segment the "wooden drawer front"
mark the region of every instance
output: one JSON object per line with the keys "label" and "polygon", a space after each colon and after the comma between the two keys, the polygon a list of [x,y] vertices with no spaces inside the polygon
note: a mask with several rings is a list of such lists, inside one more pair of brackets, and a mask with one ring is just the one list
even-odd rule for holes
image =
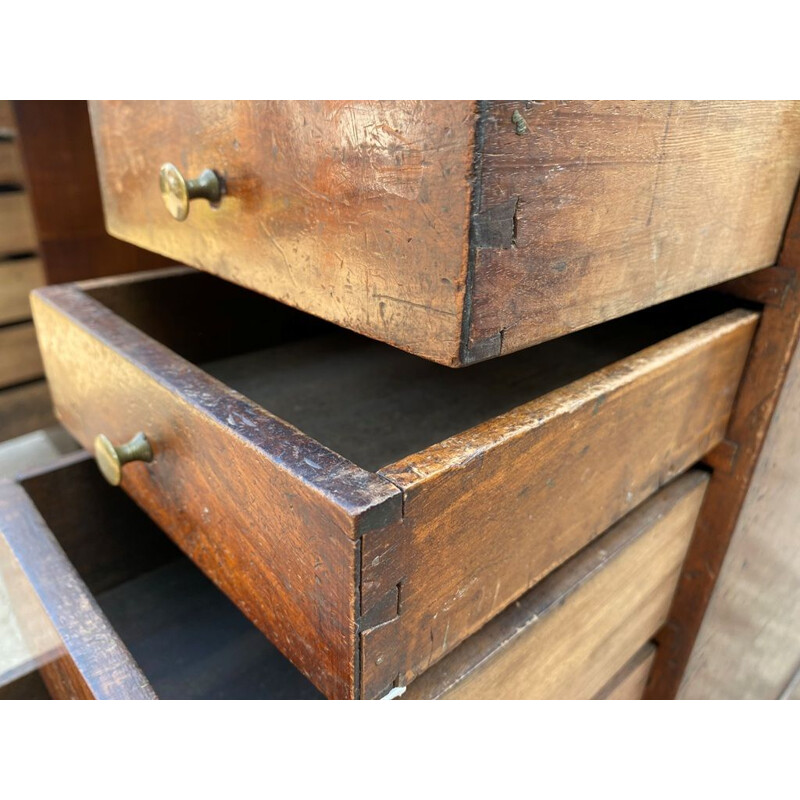
{"label": "wooden drawer front", "polygon": [[[673,298],[774,263],[800,172],[800,102],[267,102],[100,102],[91,105],[107,227],[113,235],[211,272],[336,323],[440,363],[459,366],[510,352]],[[205,200],[193,200],[187,220],[178,222],[166,211],[159,192],[159,168],[171,161],[190,179],[211,168],[222,177],[227,191],[215,208]]]}
{"label": "wooden drawer front", "polygon": [[80,454],[63,460],[57,468],[26,476],[18,482],[0,482],[0,570],[8,587],[13,612],[27,636],[51,695],[63,699],[131,699],[304,698],[319,697],[316,691],[239,612],[124,495],[106,486],[85,454]]}
{"label": "wooden drawer front", "polygon": [[28,322],[0,328],[0,388],[25,382],[40,377],[43,372],[42,364],[33,323]]}
{"label": "wooden drawer front", "polygon": [[286,307],[203,274],[177,271],[76,286],[47,287],[34,293],[33,309],[58,418],[89,449],[100,432],[121,444],[141,429],[153,443],[154,461],[127,465],[121,485],[328,697],[381,696],[395,684],[405,684],[721,440],[758,315],[748,311],[713,312],[704,297],[678,322],[678,309],[655,310],[462,371],[453,371],[318,322]]}
{"label": "wooden drawer front", "polygon": [[0,325],[26,320],[31,318],[29,295],[32,290],[46,283],[43,266],[41,260],[36,258],[23,258],[4,261],[0,262]]}
{"label": "wooden drawer front", "polygon": [[0,193],[0,259],[4,256],[19,253],[28,253],[37,249],[37,235],[28,197],[23,191],[12,192]]}
{"label": "wooden drawer front", "polygon": [[[669,484],[528,593],[409,687],[408,698],[487,699],[590,699],[602,691],[664,623],[708,480],[704,473],[691,472]],[[635,680],[640,673],[620,676],[620,682]],[[626,684],[620,692],[630,691]]]}

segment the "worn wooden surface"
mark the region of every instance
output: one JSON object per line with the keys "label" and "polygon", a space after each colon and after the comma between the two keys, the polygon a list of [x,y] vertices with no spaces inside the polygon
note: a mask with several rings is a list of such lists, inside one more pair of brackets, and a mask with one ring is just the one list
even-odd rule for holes
{"label": "worn wooden surface", "polygon": [[359,536],[364,529],[381,525],[400,514],[400,491],[386,480],[359,469],[203,373],[146,336],[72,286],[51,287],[34,295],[34,310],[48,376],[59,418],[87,449],[101,431],[115,441],[126,441],[141,428],[148,434],[156,455],[152,464],[132,464],[124,470],[123,487],[273,641],[328,697],[350,697],[356,695],[356,624]]}
{"label": "worn wooden surface", "polygon": [[118,241],[106,233],[86,101],[40,101],[15,101],[18,143],[26,170],[26,191],[38,231],[39,246],[29,247],[40,250],[49,284],[164,266],[168,261],[154,254]]}
{"label": "worn wooden surface", "polygon": [[0,393],[0,443],[52,425],[56,422],[49,391],[44,379],[4,389]]}
{"label": "worn wooden surface", "polygon": [[683,698],[775,699],[784,691],[800,664],[800,351],[796,350],[733,536],[678,695]]}
{"label": "worn wooden surface", "polygon": [[[476,248],[470,342],[482,350],[500,333],[498,352],[509,352],[775,263],[800,173],[800,102],[662,101],[492,102],[483,110],[478,215],[510,203],[513,207],[513,245]],[[519,110],[528,130],[519,136],[510,118]]]}
{"label": "worn wooden surface", "polygon": [[[112,234],[220,275],[329,320],[443,364],[456,366],[483,360],[619,316],[774,263],[800,171],[800,104],[796,102],[532,101],[502,102],[98,102],[91,106],[106,216]],[[164,207],[158,191],[158,169],[171,160],[190,178],[211,167],[225,179],[227,192],[217,208],[198,200],[184,223],[174,221]],[[523,128],[513,121],[514,111],[522,115]]]}
{"label": "worn wooden surface", "polygon": [[[111,698],[150,698],[154,695],[146,680],[105,618],[88,590],[48,529],[47,525],[22,488],[17,483],[5,482],[0,485],[0,529],[4,546],[23,573],[42,608],[60,646],[54,649],[48,661],[55,657],[70,664],[69,672],[77,672],[83,687],[96,697]],[[22,603],[21,616],[25,625],[35,624],[38,631],[43,623],[31,615],[26,604],[12,595],[12,604],[16,607]],[[8,571],[4,568],[3,577],[12,592],[22,581],[6,581]],[[43,676],[52,694],[56,685],[46,671]]]}
{"label": "worn wooden surface", "polygon": [[730,456],[726,465],[715,469],[698,522],[697,532],[689,552],[667,625],[658,636],[659,648],[646,694],[652,698],[671,698],[676,695],[743,504],[800,334],[800,204],[796,203],[786,234],[778,266],[758,274],[737,280],[727,287],[731,293],[766,303],[726,434]]}
{"label": "worn wooden surface", "polygon": [[559,568],[410,686],[406,694],[407,698],[488,699],[590,699],[603,689],[663,624],[705,489],[708,476],[693,471],[669,484],[567,563]]}
{"label": "worn wooden surface", "polygon": [[651,643],[647,643],[595,697],[595,699],[610,700],[642,700],[648,677],[655,657],[655,646]]}
{"label": "worn wooden surface", "polygon": [[45,276],[41,259],[33,257],[0,261],[0,325],[23,321],[31,318],[30,306],[28,297],[31,291],[45,283]]}
{"label": "worn wooden surface", "polygon": [[[103,101],[90,104],[108,229],[113,235],[217,274],[332,321],[432,359],[450,363],[458,359],[466,278],[472,148],[475,120],[473,102],[135,102]],[[193,203],[188,219],[180,224],[167,213],[158,191],[159,166],[171,160],[189,177],[213,167],[225,177],[227,193],[216,210],[205,201]]]}
{"label": "worn wooden surface", "polygon": [[17,142],[13,140],[6,140],[0,139],[0,185],[19,185],[23,184],[25,179],[23,166],[21,156]]}
{"label": "worn wooden surface", "polygon": [[31,253],[37,249],[37,237],[28,194],[19,190],[11,192],[0,192],[0,257],[20,253]]}
{"label": "worn wooden surface", "polygon": [[[395,682],[412,678],[720,440],[757,315],[739,310],[729,311],[570,384],[571,379],[614,361],[626,329],[635,343],[654,322],[614,322],[615,336],[601,331],[562,351],[576,363],[554,370],[564,384],[555,388],[548,373],[556,360],[551,354],[515,377],[534,399],[502,414],[494,402],[522,402],[511,383],[507,396],[454,406],[454,419],[468,427],[482,413],[482,423],[384,468],[379,475],[361,468],[324,446],[345,417],[321,413],[314,434],[323,444],[310,440],[304,426],[312,416],[292,408],[290,395],[320,394],[354,372],[341,357],[338,370],[319,370],[320,358],[284,362],[279,337],[257,371],[264,400],[282,396],[289,425],[180,358],[97,301],[100,296],[149,327],[150,315],[119,299],[122,287],[166,279],[150,276],[92,283],[85,291],[73,286],[47,288],[34,294],[34,307],[48,375],[61,420],[86,447],[100,431],[121,442],[143,428],[154,445],[155,461],[126,467],[123,486],[311,679],[329,696],[380,696]],[[411,431],[435,403],[420,403],[403,381],[381,387],[380,369],[373,363],[375,397],[365,406],[355,400],[351,420],[386,409],[392,424]],[[185,326],[175,342],[194,358],[203,359],[200,343],[190,347]],[[370,381],[362,374],[358,393],[370,395]],[[363,422],[353,422],[355,440],[364,438]],[[460,554],[441,568],[440,553]],[[632,427],[645,432],[634,441],[626,434]],[[575,501],[573,487],[590,482]],[[456,378],[461,374],[426,365]],[[609,466],[607,452],[620,456]],[[213,336],[208,351],[219,349]],[[493,545],[502,536],[502,552]]]}
{"label": "worn wooden surface", "polygon": [[[410,681],[484,623],[671,478],[683,471],[722,439],[757,317],[749,312],[735,311],[688,331],[381,471],[404,492],[404,521],[399,530],[365,535],[362,556],[362,606],[387,606],[375,627],[362,633],[362,660],[386,683]],[[443,564],[441,553],[453,554]]]}
{"label": "worn wooden surface", "polygon": [[42,363],[38,348],[35,329],[32,322],[26,322],[0,328],[0,388],[20,384],[41,377],[43,373]]}
{"label": "worn wooden surface", "polygon": [[30,629],[32,620],[28,604],[21,608],[20,599],[33,599],[56,641],[36,658],[50,692],[55,698],[96,699],[137,699],[158,696],[167,699],[309,699],[321,696],[210,582],[126,496],[105,484],[86,453],[63,459],[59,466],[34,470],[0,489],[0,544],[10,552],[2,561],[5,574],[10,561],[22,575],[23,587],[12,581],[14,606],[22,621]]}

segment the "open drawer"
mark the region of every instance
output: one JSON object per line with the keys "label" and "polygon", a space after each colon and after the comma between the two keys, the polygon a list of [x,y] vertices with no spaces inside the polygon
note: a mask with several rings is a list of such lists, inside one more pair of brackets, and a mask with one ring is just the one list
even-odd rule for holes
{"label": "open drawer", "polygon": [[86,453],[78,453],[47,469],[0,485],[0,573],[9,593],[13,612],[52,696],[65,699],[312,699],[322,695],[302,676],[186,556],[123,494],[106,485]]}
{"label": "open drawer", "polygon": [[[685,299],[460,371],[453,371],[343,330],[203,273],[181,269],[36,290],[32,301],[39,340],[58,417],[85,447],[92,449],[99,434],[118,447],[142,432],[152,460],[128,463],[121,471],[121,485],[303,673],[328,697],[378,697],[420,674],[546,575],[721,441],[758,316],[711,294]],[[115,457],[106,443],[101,458]]]}

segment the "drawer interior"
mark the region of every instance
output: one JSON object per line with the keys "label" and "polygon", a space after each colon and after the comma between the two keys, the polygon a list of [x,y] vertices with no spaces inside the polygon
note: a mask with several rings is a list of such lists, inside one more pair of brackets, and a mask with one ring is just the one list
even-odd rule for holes
{"label": "drawer interior", "polygon": [[90,295],[147,334],[303,432],[367,470],[377,470],[637,352],[687,328],[742,305],[741,301],[713,291],[701,292],[513,354],[455,371],[345,330],[204,273],[183,273],[88,289]]}
{"label": "drawer interior", "polygon": [[23,479],[21,483],[65,553],[161,699],[314,699],[322,696],[244,616],[126,495],[104,483],[91,459],[85,458],[62,468]]}

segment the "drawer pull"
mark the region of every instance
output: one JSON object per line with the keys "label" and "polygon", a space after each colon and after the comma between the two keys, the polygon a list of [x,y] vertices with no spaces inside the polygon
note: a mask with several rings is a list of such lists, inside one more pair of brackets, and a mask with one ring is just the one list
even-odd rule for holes
{"label": "drawer pull", "polygon": [[167,209],[176,220],[183,221],[188,217],[191,199],[204,198],[213,204],[220,201],[222,194],[222,183],[218,175],[212,169],[206,169],[195,179],[186,180],[178,168],[173,163],[165,163],[160,167],[159,183],[161,195]]}
{"label": "drawer pull", "polygon": [[115,447],[105,435],[101,434],[97,436],[94,443],[95,459],[102,474],[110,484],[116,486],[120,484],[122,475],[122,467],[129,462],[137,461],[150,462],[153,458],[152,448],[144,433],[138,432],[129,442]]}

